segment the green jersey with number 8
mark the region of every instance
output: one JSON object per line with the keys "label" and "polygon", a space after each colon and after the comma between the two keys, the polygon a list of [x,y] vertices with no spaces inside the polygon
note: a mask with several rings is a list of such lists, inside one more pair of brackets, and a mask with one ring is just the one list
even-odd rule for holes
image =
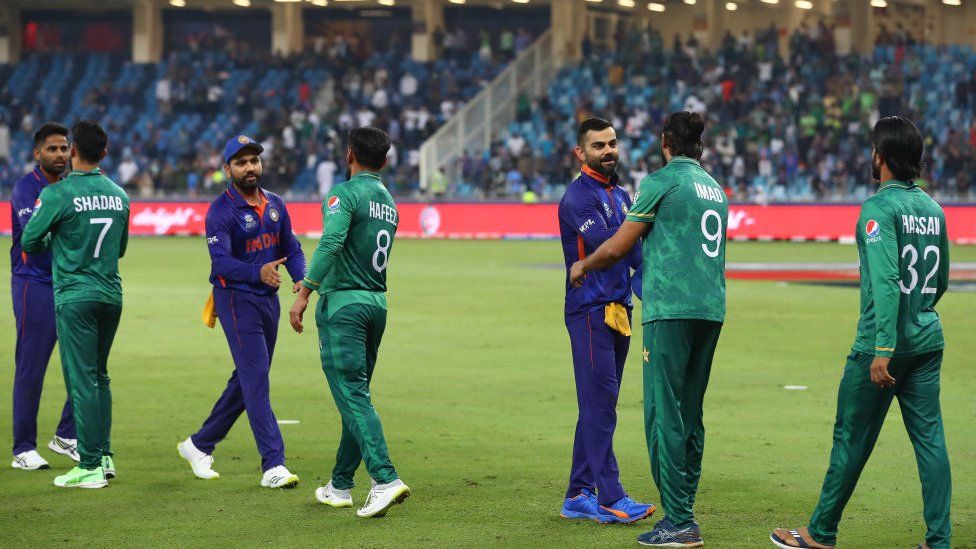
{"label": "green jersey with number 8", "polygon": [[63,181],[44,187],[35,204],[35,213],[23,230],[22,243],[25,253],[37,253],[50,248],[53,254],[52,267],[55,305],[59,306],[66,303],[89,301],[122,305],[121,280],[118,269],[119,258],[124,255],[128,239],[129,199],[121,187],[105,176],[97,168],[89,172],[73,171]]}
{"label": "green jersey with number 8", "polygon": [[941,322],[935,306],[948,287],[949,273],[949,251],[945,217],[942,208],[917,185],[896,181],[882,183],[878,193],[864,201],[856,229],[856,234],[861,276],[861,313],[853,350],[877,356],[912,356],[943,349],[944,343]]}
{"label": "green jersey with number 8", "polygon": [[398,222],[398,211],[392,197],[376,172],[361,172],[349,180],[334,187],[323,204],[323,234],[313,256],[304,282],[305,286],[323,295],[343,292],[341,302],[368,302],[385,307],[385,299],[380,295],[387,291],[386,274]]}
{"label": "green jersey with number 8", "polygon": [[626,220],[654,224],[643,243],[643,323],[659,320],[678,319],[700,319],[724,323],[726,309],[725,290],[725,241],[728,213],[728,202],[723,190],[697,161],[676,155],[667,165],[642,180]]}

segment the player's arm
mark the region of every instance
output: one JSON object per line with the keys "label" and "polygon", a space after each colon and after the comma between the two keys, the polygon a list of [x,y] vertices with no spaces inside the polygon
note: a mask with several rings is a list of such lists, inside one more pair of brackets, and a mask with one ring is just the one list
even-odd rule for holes
{"label": "player's arm", "polygon": [[126,208],[120,241],[119,258],[123,258],[126,252],[129,236],[129,223],[130,211],[128,202],[125,203]]}
{"label": "player's arm", "polygon": [[865,236],[865,254],[876,318],[876,335],[874,352],[875,358],[872,364],[870,373],[872,382],[882,388],[893,387],[895,380],[888,371],[888,365],[896,347],[898,314],[901,291],[899,286],[900,276],[897,237],[894,217],[875,205],[869,200],[863,206],[857,230],[866,231],[867,223],[872,219],[879,225],[880,231],[876,237]]}
{"label": "player's arm", "polygon": [[940,253],[940,259],[939,268],[937,276],[937,282],[936,295],[933,306],[939,302],[943,294],[947,291],[949,283],[950,265],[950,250],[946,222],[944,215],[940,218],[941,228],[941,233],[939,245]]}
{"label": "player's arm", "polygon": [[[630,280],[631,290],[639,299],[643,300],[642,293],[643,265],[642,243],[639,239],[628,256],[629,265],[633,272]],[[627,202],[628,212],[632,209],[633,205],[628,195],[626,202]]]}
{"label": "player's arm", "polygon": [[21,245],[24,252],[30,254],[37,254],[46,251],[50,245],[50,235],[60,218],[59,205],[52,188],[47,186],[40,194],[33,205],[32,212],[21,236]]}
{"label": "player's arm", "polygon": [[233,257],[231,242],[231,232],[228,221],[222,214],[213,207],[208,210],[205,222],[207,241],[213,268],[215,274],[227,280],[246,283],[254,283],[262,281],[261,271],[262,265],[243,262]]}
{"label": "player's arm", "polygon": [[[302,318],[308,304],[308,299],[313,290],[317,290],[333,266],[346,240],[354,211],[356,207],[352,196],[344,193],[341,187],[333,190],[323,202],[322,208],[323,216],[323,234],[314,252],[304,279],[295,301],[290,311],[290,323],[295,331],[299,333],[303,331]],[[339,203],[337,208],[333,209],[327,207],[333,197],[337,197]]]}
{"label": "player's arm", "polygon": [[284,257],[287,258],[284,264],[294,284],[293,293],[300,290],[300,283],[303,279],[306,273],[306,260],[300,243],[294,233],[289,213],[283,201],[282,204],[281,218],[282,222],[280,231],[281,239],[281,248]]}
{"label": "player's arm", "polygon": [[570,226],[575,228],[578,236],[582,238],[588,248],[595,249],[613,236],[614,232],[607,224],[599,209],[599,205],[593,196],[577,189],[568,194],[560,205],[559,210],[559,217]]}

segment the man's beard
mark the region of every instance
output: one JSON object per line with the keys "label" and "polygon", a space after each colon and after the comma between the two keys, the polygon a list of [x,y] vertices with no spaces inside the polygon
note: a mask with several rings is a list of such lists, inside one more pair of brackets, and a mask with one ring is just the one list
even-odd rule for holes
{"label": "man's beard", "polygon": [[881,175],[880,166],[876,160],[872,159],[872,176],[874,180],[880,183]]}
{"label": "man's beard", "polygon": [[668,162],[662,148],[662,150],[660,151],[661,167],[667,166]]}
{"label": "man's beard", "polygon": [[252,191],[258,188],[259,184],[260,177],[255,175],[253,182],[247,182],[247,176],[238,180],[236,179],[232,182],[239,188],[244,191]]}
{"label": "man's beard", "polygon": [[48,173],[55,175],[60,175],[64,170],[67,166],[67,162],[62,168],[58,169],[54,163],[48,163],[40,162],[41,168]]}
{"label": "man's beard", "polygon": [[[616,155],[605,155],[592,162],[587,161],[587,166],[598,173],[608,178],[614,175],[616,169],[618,158]],[[602,161],[613,160],[613,165],[608,167],[603,165]]]}

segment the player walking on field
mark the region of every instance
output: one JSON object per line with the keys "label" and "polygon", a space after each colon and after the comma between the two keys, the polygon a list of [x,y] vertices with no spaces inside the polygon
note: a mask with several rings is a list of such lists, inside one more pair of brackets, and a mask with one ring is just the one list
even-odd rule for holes
{"label": "player walking on field", "polygon": [[387,319],[386,274],[398,222],[397,209],[378,172],[384,167],[391,142],[386,133],[376,128],[366,127],[350,131],[346,159],[352,179],[333,188],[323,203],[323,234],[313,256],[301,290],[290,312],[291,325],[300,334],[303,330],[302,319],[312,290],[320,294],[314,317],[318,328],[321,364],[342,420],[342,432],[330,483],[316,490],[315,495],[320,502],[335,507],[351,507],[353,502],[350,492],[358,465],[363,462],[373,482],[364,505],[356,512],[359,517],[385,516],[389,508],[410,496],[410,490],[400,479],[390,459],[380,420],[371,402],[370,385]]}
{"label": "player walking on field", "polygon": [[729,206],[723,190],[698,163],[703,151],[704,118],[698,113],[678,112],[669,116],[663,128],[662,149],[664,167],[645,178],[640,184],[631,209],[619,231],[592,254],[572,266],[570,279],[578,288],[589,271],[607,269],[620,260],[643,238],[643,347],[645,428],[652,474],[667,514],[651,531],[637,537],[640,544],[659,547],[698,547],[703,543],[693,510],[701,470],[704,436],[702,404],[718,339],[725,318],[725,233]]}
{"label": "player walking on field", "polygon": [[122,291],[117,262],[125,253],[128,237],[129,199],[120,187],[101,173],[99,163],[106,154],[108,139],[103,129],[95,122],[81,121],[72,128],[71,156],[73,171],[59,184],[44,187],[34,206],[34,213],[20,237],[24,252],[34,255],[51,249],[57,330],[63,371],[73,408],[77,432],[80,464],[65,474],[55,478],[54,483],[58,487],[102,488],[116,475],[111,447],[112,399],[107,363],[122,311]]}
{"label": "player walking on field", "polygon": [[[60,124],[47,123],[34,134],[34,157],[38,165],[14,184],[11,200],[11,211],[13,244],[11,248],[11,288],[16,327],[15,372],[13,395],[13,455],[12,467],[25,470],[47,469],[50,464],[36,451],[37,417],[44,378],[52,352],[57,341],[51,252],[29,255],[21,248],[21,233],[33,214],[36,202],[44,187],[59,182],[67,165],[69,156],[68,129]],[[51,450],[78,460],[76,431],[70,399],[66,399],[55,435],[48,445]]]}
{"label": "player walking on field", "polygon": [[[631,249],[627,260],[588,277],[580,288],[566,281],[565,319],[571,343],[579,413],[576,427],[569,484],[561,514],[565,518],[595,520],[604,523],[632,523],[650,516],[656,510],[653,505],[638,503],[630,499],[620,483],[618,466],[613,450],[613,438],[616,425],[616,407],[631,336],[631,290],[640,296],[641,258],[639,243]],[[607,120],[591,118],[582,122],[577,131],[578,143],[575,154],[582,164],[580,176],[570,184],[559,205],[559,222],[563,252],[567,269],[612,236],[625,220],[632,199],[618,184],[619,176],[615,173],[618,155],[616,131]]]}
{"label": "player walking on field", "polygon": [[269,373],[276,342],[280,313],[280,306],[277,293],[282,281],[277,269],[283,262],[294,283],[293,291],[297,291],[305,271],[305,259],[300,244],[293,233],[289,215],[283,201],[278,195],[260,188],[262,146],[251,138],[241,135],[228,140],[224,150],[224,170],[231,183],[211,204],[206,217],[207,241],[212,263],[210,280],[213,292],[204,312],[204,321],[212,328],[218,317],[228,342],[235,367],[224,391],[199,431],[178,445],[178,453],[190,463],[193,473],[200,479],[217,479],[220,475],[212,469],[212,454],[217,444],[224,439],[240,415],[246,412],[262,461],[262,487],[291,489],[300,480],[285,467],[284,443],[270,401]]}
{"label": "player walking on field", "polygon": [[940,318],[934,308],[949,285],[949,251],[945,217],[941,207],[913,182],[920,176],[923,142],[917,126],[901,116],[879,120],[871,133],[873,178],[881,182],[878,192],[864,202],[855,232],[861,272],[861,313],[854,344],[841,377],[830,461],[818,503],[807,527],[791,530],[780,528],[771,533],[771,541],[780,548],[807,547],[826,549],[834,547],[842,514],[875,444],[893,398],[897,396],[905,425],[915,450],[922,487],[923,513],[927,527],[926,542],[920,548],[949,549],[951,534],[950,514],[951,480],[939,398],[944,341]]}

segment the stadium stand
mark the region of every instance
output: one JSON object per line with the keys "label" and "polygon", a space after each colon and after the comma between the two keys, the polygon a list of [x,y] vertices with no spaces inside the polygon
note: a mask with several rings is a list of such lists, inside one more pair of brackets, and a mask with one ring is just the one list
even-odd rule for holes
{"label": "stadium stand", "polygon": [[616,52],[595,51],[588,41],[583,43],[584,61],[562,70],[543,97],[521,97],[516,122],[498,136],[491,151],[469,151],[461,160],[461,179],[483,196],[517,198],[527,188],[546,198],[557,199],[578,171],[571,154],[577,122],[594,115],[610,119],[618,130],[622,152],[619,172],[630,186],[661,165],[656,152],[659,130],[667,113],[681,109],[708,112],[706,167],[735,199],[746,201],[848,201],[866,197],[870,180],[868,130],[879,117],[902,113],[912,117],[927,135],[927,169],[924,177],[937,197],[950,200],[969,200],[976,159],[976,128],[973,117],[976,100],[976,53],[966,46],[937,47],[918,43],[904,30],[882,31],[873,54],[837,56],[830,29],[822,25],[800,27],[790,38],[789,56],[779,55],[775,28],[738,36],[727,35],[720,50],[712,55],[692,38],[667,46],[655,29],[627,33]]}

